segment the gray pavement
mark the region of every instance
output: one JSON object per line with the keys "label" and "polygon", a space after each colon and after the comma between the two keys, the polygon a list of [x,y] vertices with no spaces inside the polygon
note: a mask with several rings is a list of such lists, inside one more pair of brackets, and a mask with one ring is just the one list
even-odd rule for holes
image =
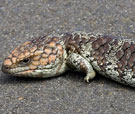
{"label": "gray pavement", "polygon": [[[32,38],[45,34],[58,33],[70,31],[80,30],[88,32],[100,32],[124,38],[135,38],[135,0],[0,0],[0,55],[1,53],[0,62],[0,66],[3,60],[9,53],[14,48],[21,43]],[[58,77],[49,79],[40,79],[20,78],[16,78],[12,76],[4,74],[0,70],[0,114],[135,114],[135,89],[130,87],[125,86],[103,77],[99,75],[89,84],[83,83],[83,78],[85,74],[78,73],[68,72]]]}

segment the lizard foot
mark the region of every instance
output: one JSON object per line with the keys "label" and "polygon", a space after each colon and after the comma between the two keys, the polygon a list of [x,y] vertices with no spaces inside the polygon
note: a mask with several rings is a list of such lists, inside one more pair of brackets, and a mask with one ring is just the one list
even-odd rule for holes
{"label": "lizard foot", "polygon": [[92,80],[95,76],[96,74],[94,70],[93,71],[93,72],[88,73],[86,77],[85,75],[84,81],[88,83],[91,81],[89,80]]}

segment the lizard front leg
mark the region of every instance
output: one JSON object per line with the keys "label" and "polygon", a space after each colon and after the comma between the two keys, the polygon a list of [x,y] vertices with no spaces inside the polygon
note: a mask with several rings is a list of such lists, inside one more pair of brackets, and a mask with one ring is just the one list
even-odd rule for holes
{"label": "lizard front leg", "polygon": [[75,71],[81,71],[86,73],[86,75],[84,79],[86,82],[90,82],[88,81],[94,78],[96,74],[92,66],[85,58],[80,55],[76,53],[72,53],[68,56],[67,63],[70,68],[71,70],[71,68],[75,68]]}

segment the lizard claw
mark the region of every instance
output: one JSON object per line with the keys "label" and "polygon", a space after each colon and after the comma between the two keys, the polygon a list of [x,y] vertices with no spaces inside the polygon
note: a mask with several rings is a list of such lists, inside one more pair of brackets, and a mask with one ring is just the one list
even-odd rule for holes
{"label": "lizard claw", "polygon": [[93,69],[93,71],[87,74],[84,79],[85,82],[89,83],[91,79],[92,80],[95,76],[95,71]]}
{"label": "lizard claw", "polygon": [[85,82],[88,83],[90,82],[90,78],[86,76],[84,79]]}

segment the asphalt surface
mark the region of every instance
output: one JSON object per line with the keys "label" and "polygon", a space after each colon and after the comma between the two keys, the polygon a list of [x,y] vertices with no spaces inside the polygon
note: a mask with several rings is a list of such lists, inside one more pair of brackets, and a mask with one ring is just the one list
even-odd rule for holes
{"label": "asphalt surface", "polygon": [[[0,0],[0,55],[1,53],[0,62],[0,66],[3,60],[16,46],[25,41],[44,34],[59,33],[79,30],[89,32],[100,32],[124,38],[135,38],[135,0]],[[125,86],[103,77],[99,75],[92,81],[88,84],[84,83],[83,80],[85,74],[70,72],[68,72],[58,77],[49,79],[40,79],[20,78],[16,78],[12,76],[4,74],[0,70],[0,114],[135,114],[135,89],[130,87]]]}

